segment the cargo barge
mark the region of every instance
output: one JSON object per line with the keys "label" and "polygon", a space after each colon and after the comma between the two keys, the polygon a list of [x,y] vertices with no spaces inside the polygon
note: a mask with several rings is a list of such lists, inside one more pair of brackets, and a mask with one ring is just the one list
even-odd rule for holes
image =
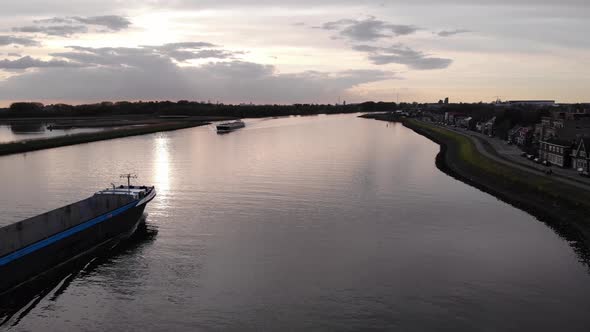
{"label": "cargo barge", "polygon": [[216,126],[218,134],[219,133],[227,133],[245,127],[245,123],[244,122],[240,120],[235,120],[237,121],[222,123]]}
{"label": "cargo barge", "polygon": [[132,186],[128,184],[99,191],[89,198],[4,227],[0,228],[0,295],[24,284],[38,276],[93,250],[108,244],[127,238],[135,232],[143,214],[146,204],[156,196],[156,188],[145,186]]}

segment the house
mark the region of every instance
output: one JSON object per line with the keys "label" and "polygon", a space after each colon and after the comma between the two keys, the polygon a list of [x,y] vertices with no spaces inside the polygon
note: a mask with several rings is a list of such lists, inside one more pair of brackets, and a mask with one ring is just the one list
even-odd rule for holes
{"label": "house", "polygon": [[544,161],[547,161],[552,164],[562,167],[568,167],[571,165],[571,161],[572,141],[568,140],[562,140],[554,138],[550,138],[550,139],[540,142],[539,149],[539,158]]}
{"label": "house", "polygon": [[483,132],[484,124],[480,122],[477,122],[475,127],[475,131],[481,133]]}
{"label": "house", "polygon": [[460,119],[465,117],[465,115],[461,113],[455,112],[445,112],[444,115],[444,120],[446,124],[454,125],[457,124]]}
{"label": "house", "polygon": [[533,132],[534,132],[533,128],[529,127],[520,127],[511,137],[511,141],[515,143],[517,145],[523,147],[529,146],[532,142],[533,138]]}
{"label": "house", "polygon": [[421,116],[423,121],[439,122],[443,122],[444,120],[444,116],[441,114],[436,113],[432,112],[424,111]]}
{"label": "house", "polygon": [[542,117],[541,122],[535,126],[535,136],[540,140],[545,140],[550,138],[557,137],[557,130],[563,128],[564,124],[563,119],[555,119],[552,117]]}
{"label": "house", "polygon": [[537,124],[535,127],[535,136],[540,140],[545,140],[558,137],[564,139],[564,138],[571,139],[584,136],[590,136],[590,118],[586,114],[576,113],[569,113],[561,111],[551,112],[551,116],[542,117],[541,123]]}
{"label": "house", "polygon": [[490,136],[490,137],[494,135],[494,126],[496,119],[496,117],[494,117],[482,124],[481,128],[481,132],[482,134]]}
{"label": "house", "polygon": [[519,131],[520,131],[522,127],[518,126],[516,126],[508,130],[508,135],[507,140],[514,143]]}
{"label": "house", "polygon": [[572,168],[578,171],[587,175],[590,174],[590,137],[584,137],[579,139],[572,150],[571,157],[571,164]]}
{"label": "house", "polygon": [[472,128],[474,121],[472,117],[456,117],[456,122],[457,126],[468,129]]}

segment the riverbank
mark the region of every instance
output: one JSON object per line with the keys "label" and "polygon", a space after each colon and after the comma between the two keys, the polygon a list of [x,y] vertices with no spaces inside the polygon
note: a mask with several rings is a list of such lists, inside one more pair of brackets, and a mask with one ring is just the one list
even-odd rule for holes
{"label": "riverbank", "polygon": [[73,145],[111,139],[135,136],[159,132],[170,131],[206,125],[210,122],[196,121],[186,121],[184,122],[164,122],[136,127],[129,127],[90,133],[84,133],[64,136],[5,143],[0,145],[0,156],[21,153],[29,152],[46,149]]}
{"label": "riverbank", "polygon": [[391,122],[401,122],[402,118],[401,116],[391,112],[386,112],[388,113],[369,113],[358,116],[361,118],[370,119],[372,119]]}
{"label": "riverbank", "polygon": [[[439,144],[442,148],[436,158],[436,166],[446,173],[454,177],[534,215],[569,240],[583,245],[577,249],[587,262],[590,257],[590,192],[564,183],[553,178],[549,175],[540,175],[514,168],[491,159],[480,153],[472,140],[465,136],[447,129],[413,119],[395,119],[405,126]],[[372,114],[370,118],[387,121],[393,121],[386,116],[376,116]],[[472,218],[477,216],[467,216]]]}

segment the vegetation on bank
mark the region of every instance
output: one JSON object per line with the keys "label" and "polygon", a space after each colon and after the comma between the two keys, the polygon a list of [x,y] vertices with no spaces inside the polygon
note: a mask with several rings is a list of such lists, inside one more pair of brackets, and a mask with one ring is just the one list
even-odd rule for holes
{"label": "vegetation on bank", "polygon": [[63,136],[6,143],[0,144],[0,156],[46,149],[104,140],[155,133],[156,132],[169,131],[187,128],[209,124],[208,122],[166,122],[160,124],[148,125],[140,127],[122,128],[120,129],[89,133],[85,133]]}
{"label": "vegetation on bank", "polygon": [[468,138],[455,132],[412,119],[406,119],[402,123],[407,127],[441,145],[441,151],[436,158],[436,164],[442,170],[460,180],[476,187],[536,216],[568,241],[583,261],[590,265],[590,208],[590,192],[559,182],[548,175],[537,175],[517,169],[490,159],[480,153],[474,143]]}
{"label": "vegetation on bank", "polygon": [[118,102],[104,102],[95,104],[73,105],[61,104],[45,105],[33,102],[21,102],[13,103],[8,109],[0,110],[0,118],[64,117],[88,117],[122,115],[140,115],[161,116],[174,115],[197,116],[215,116],[239,118],[273,117],[278,116],[328,114],[364,112],[379,112],[395,110],[399,107],[407,107],[407,104],[401,104],[381,102],[367,102],[359,104],[342,104],[338,105],[324,104],[263,105],[244,104],[238,105],[204,102],[197,102],[183,100],[176,102],[167,101],[131,102],[124,101]]}
{"label": "vegetation on bank", "polygon": [[590,192],[573,187],[554,179],[549,175],[537,175],[514,168],[491,159],[480,153],[472,140],[465,136],[449,130],[419,121],[407,118],[403,123],[410,128],[423,133],[438,142],[446,145],[446,161],[451,163],[449,166],[469,177],[485,177],[490,184],[496,187],[500,186],[504,188],[518,192],[526,191],[535,192],[554,203],[562,202],[572,206],[590,209]]}

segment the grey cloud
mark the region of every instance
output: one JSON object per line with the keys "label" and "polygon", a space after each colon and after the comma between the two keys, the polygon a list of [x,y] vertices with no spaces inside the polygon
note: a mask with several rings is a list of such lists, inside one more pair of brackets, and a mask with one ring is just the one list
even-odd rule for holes
{"label": "grey cloud", "polygon": [[438,36],[443,37],[447,37],[459,34],[471,32],[470,30],[462,29],[457,29],[453,30],[444,30],[437,33]]}
{"label": "grey cloud", "polygon": [[450,59],[434,57],[419,51],[414,50],[400,44],[389,47],[378,47],[367,45],[358,45],[353,47],[355,50],[368,53],[368,57],[371,62],[377,65],[383,65],[392,63],[405,65],[412,69],[421,70],[425,70],[442,69],[446,68],[452,64],[452,60]]}
{"label": "grey cloud", "polygon": [[232,59],[243,52],[235,52],[219,49],[217,45],[205,42],[183,42],[179,43],[171,43],[160,46],[142,46],[146,49],[150,49],[159,54],[170,57],[177,61],[181,62],[193,59],[204,59],[208,58],[223,59]]}
{"label": "grey cloud", "polygon": [[72,19],[63,17],[54,17],[54,18],[35,20],[34,19],[33,23],[38,24],[73,24],[74,22]]}
{"label": "grey cloud", "polygon": [[46,61],[33,58],[29,56],[25,56],[16,60],[7,60],[9,59],[0,60],[0,69],[3,69],[11,71],[16,70],[22,70],[32,68],[39,68],[62,67],[79,67],[79,65],[75,63],[70,62],[61,60],[52,60]]}
{"label": "grey cloud", "polygon": [[20,57],[22,56],[18,53],[7,53],[7,56],[12,57]]}
{"label": "grey cloud", "polygon": [[354,24],[358,21],[350,19],[349,19],[341,19],[341,20],[323,23],[321,26],[317,27],[312,27],[318,29],[330,30],[334,30],[339,29],[346,26]]}
{"label": "grey cloud", "polygon": [[121,16],[113,15],[106,15],[104,16],[80,17],[72,17],[72,19],[78,22],[90,25],[94,25],[101,26],[105,27],[113,31],[119,31],[128,28],[132,23],[126,18]]}
{"label": "grey cloud", "polygon": [[108,28],[109,30],[116,31],[122,30],[128,28],[132,23],[126,18],[122,16],[114,15],[104,15],[102,16],[97,16],[83,17],[79,16],[63,17],[55,17],[47,19],[35,20],[34,23],[37,24],[80,24],[100,26]]}
{"label": "grey cloud", "polygon": [[272,77],[275,71],[274,66],[270,65],[264,65],[242,61],[234,61],[230,62],[217,62],[209,63],[201,67],[196,71],[206,72],[208,77],[219,79],[224,79],[239,78],[255,80],[268,77]]}
{"label": "grey cloud", "polygon": [[226,59],[233,58],[238,54],[242,54],[242,52],[232,52],[224,50],[209,49],[207,50],[201,50],[193,53],[194,57],[194,59],[203,59],[207,58],[222,59]]}
{"label": "grey cloud", "polygon": [[0,36],[0,46],[12,45],[29,46],[38,46],[40,43],[32,39],[20,37],[1,35]]}
{"label": "grey cloud", "polygon": [[159,46],[159,48],[164,49],[196,49],[209,47],[210,48],[215,47],[219,47],[216,45],[211,43],[205,42],[178,42],[176,43],[170,43]]}
{"label": "grey cloud", "polygon": [[119,31],[127,28],[132,24],[126,17],[115,15],[105,15],[103,16],[97,16],[83,17],[79,16],[65,17],[55,17],[47,19],[43,19],[34,21],[35,25],[15,27],[12,30],[16,32],[33,33],[43,33],[48,35],[61,36],[69,36],[80,33],[86,33],[90,31],[88,26],[93,26],[105,28],[108,30],[106,31],[101,30],[97,32]]}
{"label": "grey cloud", "polygon": [[81,66],[88,67],[104,66],[113,67],[141,67],[151,63],[155,63],[159,64],[166,63],[173,65],[172,60],[182,62],[193,59],[234,59],[243,52],[230,51],[218,48],[219,46],[210,43],[202,42],[186,42],[184,43],[173,43],[156,46],[143,46],[135,48],[119,47],[89,48],[91,47],[70,46],[71,51],[65,52],[58,52],[49,54],[55,58],[63,59]]}
{"label": "grey cloud", "polygon": [[173,50],[165,52],[165,55],[170,57],[177,61],[182,62],[189,60],[198,59],[205,59],[209,58],[218,59],[226,59],[235,58],[236,52],[232,52],[223,50],[211,49],[205,50],[192,51],[180,50]]}
{"label": "grey cloud", "polygon": [[[77,0],[75,6],[69,1],[53,1],[49,7],[46,0],[29,0],[25,1],[3,1],[2,14],[9,13],[23,15],[46,15],[57,12],[62,13],[73,13],[77,15],[82,15],[89,12],[109,12],[114,8],[121,10],[131,10],[138,7],[173,9],[188,9],[221,8],[241,6],[274,6],[278,5],[298,7],[319,6],[328,6],[341,7],[347,5],[355,6],[361,3],[367,6],[373,6],[380,7],[383,3],[387,6],[400,5],[424,6],[441,4],[441,0],[414,0],[410,2],[406,0],[389,0],[385,2],[381,0],[364,0],[360,2],[356,0],[322,0],[318,1],[304,0],[226,0],[222,1],[216,0],[185,0],[163,1],[158,0],[148,1],[140,1],[132,0],[128,1],[112,0]],[[562,0],[558,2],[554,0],[444,0],[444,6],[462,5],[479,6],[552,6],[578,7],[589,8],[588,0]]]}
{"label": "grey cloud", "polygon": [[144,48],[134,48],[120,47],[114,48],[110,47],[98,48],[71,46],[72,51],[66,52],[52,53],[51,56],[64,59],[78,64],[84,67],[102,67],[117,68],[136,67],[140,68],[152,65],[159,66],[166,63],[170,66],[174,66],[170,57],[161,55],[153,50]]}
{"label": "grey cloud", "polygon": [[353,49],[354,50],[362,52],[376,52],[382,48],[374,46],[366,45],[356,45],[352,47]]}
{"label": "grey cloud", "polygon": [[411,25],[403,25],[393,24],[380,20],[378,20],[373,16],[363,20],[356,20],[346,19],[325,23],[318,28],[326,30],[339,30],[340,35],[355,41],[373,41],[382,38],[413,34],[420,29],[418,27]]}
{"label": "grey cloud", "polygon": [[34,33],[43,33],[48,35],[57,36],[70,36],[77,33],[84,33],[88,32],[88,27],[81,25],[56,25],[54,26],[31,26],[15,27],[11,30],[15,32]]}
{"label": "grey cloud", "polygon": [[214,99],[226,102],[254,101],[272,103],[316,102],[332,101],[334,95],[346,95],[346,90],[360,84],[394,78],[394,74],[388,71],[372,70],[352,70],[334,73],[314,72],[305,72],[293,74],[279,74],[273,66],[241,61],[219,62],[211,62],[198,67],[180,67],[164,57],[155,57],[147,60],[142,57],[133,57],[133,63],[124,67],[46,68],[11,77],[4,81],[0,81],[0,99],[10,100],[29,99],[93,100],[184,99],[188,98],[201,99]]}

